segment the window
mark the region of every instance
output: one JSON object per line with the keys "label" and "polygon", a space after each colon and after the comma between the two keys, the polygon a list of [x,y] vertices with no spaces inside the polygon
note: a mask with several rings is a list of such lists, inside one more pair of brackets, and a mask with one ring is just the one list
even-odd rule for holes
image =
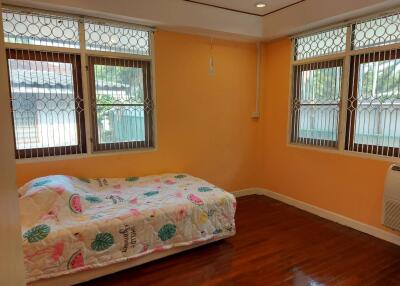
{"label": "window", "polygon": [[18,158],[25,158],[83,153],[86,149],[82,93],[80,79],[80,63],[79,56],[68,54],[8,49],[7,53],[11,93],[11,99],[14,127],[16,149]]}
{"label": "window", "polygon": [[92,94],[91,99],[92,107],[94,150],[99,151],[121,149],[129,149],[150,146],[152,145],[152,105],[150,87],[150,63],[145,61],[116,59],[110,59],[98,57],[90,57],[89,62],[90,78]]}
{"label": "window", "polygon": [[[295,39],[291,113],[291,143],[315,145],[349,151],[367,153],[395,157],[400,157],[400,42],[399,38],[400,16],[398,12],[376,18],[351,22],[346,26],[306,36],[302,36]],[[336,38],[338,44],[330,45],[326,43],[334,43]],[[351,39],[351,43],[346,43],[346,39]]]}
{"label": "window", "polygon": [[350,87],[350,92],[348,104],[348,111],[349,125],[346,146],[348,150],[393,156],[399,156],[400,132],[400,50],[391,50],[393,51],[379,52],[359,55],[352,57],[351,72],[351,78],[353,83]]}
{"label": "window", "polygon": [[7,52],[13,124],[16,154],[17,159],[90,153],[103,151],[154,147],[152,84],[152,43],[151,30],[145,27],[115,22],[110,23],[96,19],[7,7],[2,9],[4,37]]}
{"label": "window", "polygon": [[337,143],[339,111],[340,91],[342,67],[342,60],[314,63],[296,66],[294,69],[294,83],[293,116],[292,142],[335,147]]}

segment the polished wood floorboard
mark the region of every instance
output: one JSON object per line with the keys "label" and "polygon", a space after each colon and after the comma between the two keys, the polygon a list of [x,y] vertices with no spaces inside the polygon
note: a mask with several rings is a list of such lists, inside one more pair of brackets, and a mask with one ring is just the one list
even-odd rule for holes
{"label": "polished wood floorboard", "polygon": [[211,285],[291,285],[310,286],[337,285],[358,285],[362,286],[377,285],[400,285],[400,247],[310,214],[264,196],[249,196],[238,199],[238,206],[236,218],[237,233],[234,237],[207,245],[185,252],[82,284],[82,286],[98,286],[102,285],[115,286],[162,285],[182,286]]}

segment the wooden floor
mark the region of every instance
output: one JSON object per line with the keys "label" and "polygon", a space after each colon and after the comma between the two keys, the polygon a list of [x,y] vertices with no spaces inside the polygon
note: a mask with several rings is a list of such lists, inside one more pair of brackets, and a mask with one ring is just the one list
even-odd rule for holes
{"label": "wooden floor", "polygon": [[109,285],[107,286],[166,285],[178,286],[185,285],[302,285],[316,286],[329,285],[400,285],[400,247],[396,246],[299,210],[274,200],[261,196],[249,196],[238,199],[238,207],[236,219],[237,233],[234,237],[166,258],[82,284],[87,286]]}

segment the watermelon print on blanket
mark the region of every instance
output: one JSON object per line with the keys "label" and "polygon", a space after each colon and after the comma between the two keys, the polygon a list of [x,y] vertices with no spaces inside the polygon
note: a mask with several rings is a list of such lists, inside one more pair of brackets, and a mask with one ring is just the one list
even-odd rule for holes
{"label": "watermelon print on blanket", "polygon": [[188,197],[189,200],[193,203],[199,206],[203,205],[204,203],[202,199],[197,196],[193,194],[189,194]]}
{"label": "watermelon print on blanket", "polygon": [[76,194],[72,194],[69,200],[69,206],[72,212],[77,213],[82,213],[82,208],[81,199],[80,195]]}
{"label": "watermelon print on blanket", "polygon": [[83,254],[81,250],[79,250],[73,254],[68,261],[67,265],[67,269],[74,269],[79,268],[84,266],[84,259]]}
{"label": "watermelon print on blanket", "polygon": [[[131,260],[158,252],[220,239],[234,235],[235,231],[234,219],[236,202],[234,196],[205,181],[186,174],[177,173],[143,177],[119,178],[89,178],[84,180],[69,176],[50,176],[29,182],[19,190],[25,267],[27,282],[90,270],[120,262]],[[43,187],[33,187],[34,182],[48,182]]]}

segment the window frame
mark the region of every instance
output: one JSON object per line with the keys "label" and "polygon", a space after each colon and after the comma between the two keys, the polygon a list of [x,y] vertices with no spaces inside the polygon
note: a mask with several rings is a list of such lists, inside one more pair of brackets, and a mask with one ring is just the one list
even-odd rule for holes
{"label": "window frame", "polygon": [[[345,149],[349,151],[354,151],[373,154],[386,154],[391,157],[398,157],[400,148],[398,147],[383,146],[368,144],[360,144],[354,142],[355,136],[356,115],[357,109],[358,98],[357,98],[359,86],[359,72],[361,64],[390,60],[400,59],[400,49],[394,50],[378,51],[371,53],[364,53],[355,55],[351,57],[350,70],[350,79],[354,79],[354,83],[349,86],[347,110],[346,131]],[[350,108],[353,105],[354,107],[351,111]]]}
{"label": "window frame", "polygon": [[[366,144],[361,144],[355,148],[350,148],[349,141],[350,132],[354,132],[354,130],[350,131],[349,116],[348,108],[351,100],[351,88],[352,74],[349,73],[352,71],[352,59],[357,56],[362,57],[362,55],[374,53],[395,53],[400,57],[400,42],[396,43],[383,43],[379,45],[370,46],[356,49],[353,44],[355,40],[355,28],[357,23],[365,22],[379,18],[394,15],[400,15],[400,9],[398,8],[379,13],[372,14],[361,18],[356,18],[337,24],[294,35],[291,38],[290,79],[288,123],[287,126],[287,146],[301,148],[320,150],[333,153],[362,157],[394,161],[392,160],[400,161],[400,148],[387,146],[370,145],[365,148]],[[292,131],[295,125],[292,121],[295,83],[294,85],[295,69],[296,66],[306,64],[327,61],[331,60],[343,60],[342,83],[341,85],[342,91],[340,95],[339,120],[338,125],[338,143],[335,147],[314,145],[308,144],[305,142],[298,143],[292,141]],[[347,27],[346,38],[346,47],[345,51],[341,52],[318,56],[296,60],[296,39],[299,37],[304,37],[324,32],[335,28]]]}
{"label": "window frame", "polygon": [[[101,57],[99,56],[88,56],[88,75],[90,86],[89,85],[90,93],[90,105],[92,121],[92,132],[91,137],[93,151],[97,152],[117,150],[126,150],[144,148],[152,148],[154,143],[153,132],[153,111],[154,107],[152,101],[151,63],[149,61],[129,59]],[[138,67],[142,68],[144,100],[144,104],[122,104],[119,106],[143,106],[144,112],[145,136],[145,140],[141,141],[132,141],[108,143],[100,143],[98,137],[97,105],[94,65],[97,64],[111,66],[134,67]],[[145,102],[149,102],[149,107],[147,111]],[[117,104],[110,104],[110,106],[117,106]]]}
{"label": "window frame", "polygon": [[[319,146],[330,147],[334,148],[338,146],[339,132],[340,99],[342,90],[342,80],[340,81],[339,100],[337,104],[322,104],[301,104],[301,99],[300,99],[302,88],[302,72],[305,71],[317,70],[327,68],[342,67],[341,74],[343,74],[343,70],[344,62],[340,59],[335,60],[329,60],[310,63],[294,65],[293,68],[293,88],[292,93],[291,116],[291,123],[290,140],[296,144],[303,144],[315,146]],[[312,106],[338,106],[338,122],[337,139],[336,141],[323,139],[300,137],[300,136],[296,130],[299,130],[300,120],[300,108],[305,105]],[[298,101],[299,108],[296,109],[293,102]],[[314,64],[318,67],[314,68],[310,65]],[[294,113],[294,110],[298,110],[299,111]],[[299,72],[296,70],[300,68]],[[322,65],[319,68],[318,65]]]}
{"label": "window frame", "polygon": [[[11,111],[15,150],[17,159],[23,159],[41,157],[57,156],[86,153],[87,152],[84,106],[84,101],[82,87],[81,65],[80,56],[81,55],[69,53],[67,58],[65,53],[60,53],[54,52],[50,53],[46,51],[40,51],[6,48],[7,70],[10,71],[9,66],[9,59],[34,61],[38,61],[66,63],[70,63],[72,66],[73,85],[77,134],[78,145],[73,145],[52,147],[21,149],[17,149],[15,130],[14,113],[12,103],[12,90],[10,77],[10,73],[8,72]],[[81,112],[78,111],[80,108]]]}

